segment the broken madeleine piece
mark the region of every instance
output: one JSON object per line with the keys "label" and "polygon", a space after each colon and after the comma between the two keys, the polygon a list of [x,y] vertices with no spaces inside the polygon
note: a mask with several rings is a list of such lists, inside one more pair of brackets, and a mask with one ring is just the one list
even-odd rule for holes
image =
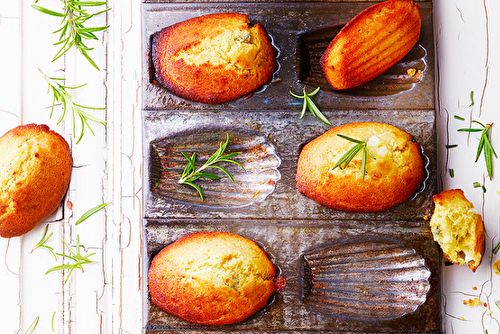
{"label": "broken madeleine piece", "polygon": [[418,5],[410,0],[389,0],[372,6],[364,10],[347,23],[331,42],[321,59],[321,67],[326,78],[333,89],[342,90],[358,87],[382,74],[404,57],[413,47],[420,37],[421,17]]}
{"label": "broken madeleine piece", "polygon": [[474,273],[482,261],[485,247],[485,240],[484,225],[481,216],[470,201],[465,197],[464,192],[460,189],[446,190],[432,197],[436,206],[430,222],[431,230],[435,241],[438,242],[445,256],[450,262],[461,265],[467,264]]}

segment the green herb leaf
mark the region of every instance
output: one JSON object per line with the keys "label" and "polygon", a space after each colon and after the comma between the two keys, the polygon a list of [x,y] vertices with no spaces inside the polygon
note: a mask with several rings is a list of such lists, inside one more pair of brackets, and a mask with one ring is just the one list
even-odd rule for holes
{"label": "green herb leaf", "polygon": [[495,303],[495,304],[500,310],[500,300],[496,300]]}
{"label": "green herb leaf", "polygon": [[61,27],[52,33],[59,34],[58,41],[53,44],[61,47],[54,57],[53,61],[57,60],[72,48],[76,48],[93,67],[98,70],[100,69],[88,53],[92,48],[87,47],[84,40],[98,40],[94,33],[106,30],[110,26],[90,27],[86,27],[87,21],[93,17],[109,11],[110,8],[90,14],[85,7],[93,7],[106,6],[106,1],[92,1],[70,0],[61,0],[62,4],[61,12],[57,12],[37,5],[32,5],[32,7],[40,12],[48,15],[62,18],[60,23]]}
{"label": "green herb leaf", "polygon": [[303,94],[302,96],[292,93],[294,92],[289,91],[289,92],[292,96],[296,98],[303,99],[303,104],[300,116],[300,120],[304,117],[306,109],[308,109],[313,116],[318,118],[323,122],[328,125],[332,125],[331,123],[315,104],[312,100],[311,97],[315,95],[319,92],[320,88],[321,87],[317,87],[314,91],[310,93],[306,93],[305,87],[303,90]]}
{"label": "green herb leaf", "polygon": [[235,183],[233,176],[224,168],[214,164],[225,162],[236,164],[244,171],[245,171],[244,167],[238,162],[230,159],[242,153],[240,152],[233,152],[224,155],[229,142],[229,134],[227,134],[225,142],[221,142],[216,152],[198,169],[195,168],[196,156],[196,151],[190,156],[183,152],[180,153],[188,160],[188,162],[178,182],[180,184],[187,185],[195,189],[198,193],[202,201],[204,201],[204,197],[202,189],[198,185],[194,184],[195,181],[202,177],[208,178],[216,180],[220,179],[220,176],[211,173],[203,172],[202,171],[209,168],[214,168],[219,170],[226,174],[231,181],[231,182]]}
{"label": "green herb leaf", "polygon": [[91,216],[103,209],[107,206],[113,202],[108,202],[96,206],[90,209],[86,212],[76,221],[75,225],[78,225],[87,219]]}
{"label": "green herb leaf", "polygon": [[49,225],[47,224],[45,228],[41,239],[40,240],[31,251],[32,253],[35,249],[39,248],[43,248],[50,252],[53,256],[55,259],[55,261],[57,261],[57,257],[56,254],[51,246],[46,245],[46,242],[52,237],[53,233],[52,231],[48,236],[47,234]]}
{"label": "green herb leaf", "polygon": [[469,107],[473,106],[474,104],[474,93],[472,90],[470,93],[470,99],[471,103],[470,101]]}
{"label": "green herb leaf", "polygon": [[64,17],[64,14],[50,10],[40,6],[36,5],[32,5],[33,8],[45,14],[52,15],[50,16]]}
{"label": "green herb leaf", "polygon": [[497,253],[500,249],[500,241],[494,248],[492,251],[494,254],[498,254]]}
{"label": "green herb leaf", "polygon": [[466,119],[462,117],[457,115],[454,115],[454,118],[458,120],[464,121]]}
{"label": "green herb leaf", "polygon": [[55,319],[56,311],[54,311],[52,316],[51,323],[51,328],[53,333],[55,333],[55,327],[54,322],[55,324]]}
{"label": "green herb leaf", "polygon": [[451,178],[454,178],[454,170],[453,169],[449,169],[449,174]]}
{"label": "green herb leaf", "polygon": [[475,162],[477,162],[481,154],[484,155],[487,172],[490,179],[491,180],[493,176],[493,157],[498,158],[496,153],[491,143],[490,136],[490,131],[493,125],[494,124],[486,124],[486,125],[476,120],[471,121],[481,126],[481,128],[470,128],[458,129],[458,131],[463,132],[481,132],[481,135],[476,153]]}
{"label": "green herb leaf", "polygon": [[74,102],[71,94],[67,91],[70,89],[78,89],[86,85],[82,85],[73,87],[63,85],[59,82],[65,80],[62,78],[57,78],[48,76],[40,70],[44,78],[48,85],[48,92],[53,94],[53,98],[51,110],[49,118],[52,118],[54,110],[56,105],[60,105],[62,108],[57,124],[61,123],[65,117],[68,111],[72,114],[72,129],[74,138],[76,138],[77,118],[78,117],[80,121],[80,134],[76,142],[78,145],[84,134],[87,127],[94,136],[94,133],[89,123],[90,122],[98,123],[105,126],[107,121],[101,120],[86,112],[85,110],[105,110],[105,108],[97,108],[85,106]]}
{"label": "green herb leaf", "polygon": [[448,149],[454,148],[459,146],[457,144],[453,144],[451,145],[446,145],[444,146]]}
{"label": "green herb leaf", "polygon": [[38,315],[28,328],[25,333],[26,334],[32,334],[33,332],[36,328],[39,322],[40,318]]}
{"label": "green herb leaf", "polygon": [[331,169],[332,170],[344,164],[342,168],[346,168],[347,166],[360,151],[362,154],[362,162],[361,167],[362,179],[365,180],[366,166],[367,158],[369,155],[372,159],[377,160],[369,151],[367,147],[367,142],[352,138],[342,134],[337,134],[337,136],[350,141],[356,144],[345,153],[339,160]]}
{"label": "green herb leaf", "polygon": [[478,182],[474,182],[473,185],[474,188],[482,188],[482,189],[485,194],[486,190],[486,189],[484,185],[482,185]]}

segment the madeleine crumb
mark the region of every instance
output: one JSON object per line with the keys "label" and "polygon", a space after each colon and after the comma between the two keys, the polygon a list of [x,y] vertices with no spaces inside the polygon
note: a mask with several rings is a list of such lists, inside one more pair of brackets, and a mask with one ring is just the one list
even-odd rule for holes
{"label": "madeleine crumb", "polygon": [[473,298],[475,299],[464,300],[463,303],[464,305],[468,305],[470,307],[480,306],[483,305],[483,304],[479,298],[477,297]]}
{"label": "madeleine crumb", "polygon": [[500,260],[499,260],[495,262],[492,267],[493,267],[493,270],[495,274],[500,275]]}

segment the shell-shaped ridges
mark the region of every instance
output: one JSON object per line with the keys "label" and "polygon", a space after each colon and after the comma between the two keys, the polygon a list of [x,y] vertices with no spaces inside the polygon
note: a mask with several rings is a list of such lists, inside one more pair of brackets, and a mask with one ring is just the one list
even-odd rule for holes
{"label": "shell-shaped ridges", "polygon": [[[182,202],[212,207],[226,208],[231,207],[240,207],[262,201],[273,192],[282,175],[278,170],[281,162],[272,143],[260,132],[247,129],[199,129],[195,131],[183,133],[154,142],[151,146],[151,170],[150,184],[153,193]],[[238,152],[242,153],[231,159],[240,163],[244,169],[233,163],[223,162],[217,165],[225,168],[234,178],[234,183],[220,170],[212,168],[203,171],[218,175],[222,179],[214,180],[206,178],[200,178],[195,182],[202,190],[205,198],[203,202],[195,189],[177,183],[188,161],[183,157],[182,152],[190,156],[196,151],[196,168],[203,165],[219,147],[220,143],[226,141],[226,134],[229,134],[230,141],[225,153]]]}
{"label": "shell-shaped ridges", "polygon": [[[338,91],[339,93],[358,96],[383,96],[396,94],[400,92],[409,90],[423,79],[423,74],[426,68],[426,62],[425,60],[427,53],[424,47],[418,41],[407,55],[387,71],[371,81],[357,88],[344,91]],[[304,33],[299,36],[300,42],[300,52],[298,64],[298,74],[301,81],[312,86],[319,86],[326,91],[332,90],[327,81],[321,68],[320,60],[330,43],[341,29],[344,25],[336,25],[334,26],[326,27]]]}
{"label": "shell-shaped ridges", "polygon": [[425,262],[424,258],[412,248],[406,247],[393,242],[380,241],[380,242],[370,241],[371,242],[341,244],[323,248],[304,255],[304,303],[314,308],[331,313],[336,316],[349,317],[366,320],[379,320],[394,319],[413,312],[426,301],[430,286],[429,280],[431,273]]}

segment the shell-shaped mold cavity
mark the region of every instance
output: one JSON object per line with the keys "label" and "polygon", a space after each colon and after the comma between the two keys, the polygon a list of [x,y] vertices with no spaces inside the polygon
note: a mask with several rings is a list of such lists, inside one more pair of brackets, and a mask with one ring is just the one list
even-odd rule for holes
{"label": "shell-shaped mold cavity", "polygon": [[[250,129],[199,129],[164,138],[151,144],[150,171],[150,186],[152,192],[181,202],[211,207],[226,208],[247,206],[253,203],[262,201],[274,191],[276,184],[282,176],[278,170],[282,160],[277,156],[275,148],[269,140],[260,132]],[[224,172],[216,168],[203,169],[203,172],[215,174],[221,178],[216,180],[204,177],[198,179],[194,183],[201,188],[205,199],[202,201],[197,191],[192,187],[178,183],[188,161],[181,153],[191,156],[196,151],[195,169],[202,167],[227,139],[229,134],[229,143],[224,153],[241,152],[231,159],[238,162],[244,169],[236,164],[228,162],[222,162],[215,164],[227,170],[234,179],[234,184]]]}
{"label": "shell-shaped mold cavity", "polygon": [[304,255],[304,281],[303,300],[305,304],[317,310],[328,312],[335,316],[353,318],[358,320],[371,321],[394,319],[413,312],[421,305],[425,303],[430,287],[429,278],[431,273],[425,263],[425,259],[412,248],[403,246],[391,241],[371,241],[340,244],[319,249]]}
{"label": "shell-shaped mold cavity", "polygon": [[[371,81],[359,87],[350,90],[340,91],[334,91],[337,93],[358,96],[382,96],[391,95],[411,89],[414,85],[421,81],[426,67],[425,59],[426,51],[422,45],[417,42],[407,55],[387,71]],[[314,86],[319,86],[326,91],[332,91],[321,69],[320,60],[323,54],[326,50],[329,44],[340,31],[344,25],[334,25],[303,33],[299,35],[299,44],[298,61],[296,64],[299,80],[306,84]]]}

